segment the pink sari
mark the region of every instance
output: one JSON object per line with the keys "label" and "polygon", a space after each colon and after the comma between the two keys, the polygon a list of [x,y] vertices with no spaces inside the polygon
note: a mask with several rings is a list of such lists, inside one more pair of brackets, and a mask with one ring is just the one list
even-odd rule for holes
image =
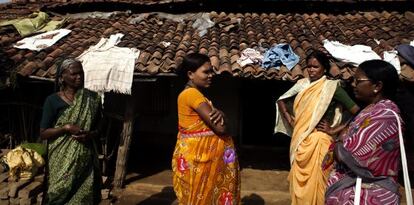
{"label": "pink sari", "polygon": [[400,198],[398,190],[399,186],[397,181],[400,159],[400,155],[397,120],[391,111],[386,111],[387,108],[399,113],[398,107],[391,100],[382,100],[377,103],[367,107],[358,114],[350,125],[346,133],[342,135],[343,143],[338,143],[334,146],[331,146],[340,162],[336,163],[328,181],[328,188],[326,194],[326,204],[354,204],[355,184],[356,175],[360,176],[363,181],[360,199],[361,204],[379,205],[390,204],[399,204]]}

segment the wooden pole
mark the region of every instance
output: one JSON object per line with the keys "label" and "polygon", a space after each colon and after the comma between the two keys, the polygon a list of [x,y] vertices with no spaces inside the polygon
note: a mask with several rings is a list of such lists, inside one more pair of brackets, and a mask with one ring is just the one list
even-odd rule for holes
{"label": "wooden pole", "polygon": [[117,188],[122,188],[125,178],[127,170],[127,163],[128,159],[131,140],[132,135],[133,131],[134,113],[134,104],[133,95],[131,96],[127,96],[125,115],[123,126],[123,130],[121,134],[120,140],[117,157],[115,174],[114,179],[114,187]]}
{"label": "wooden pole", "polygon": [[111,128],[112,124],[112,120],[109,116],[108,118],[108,125],[106,129],[104,143],[102,149],[103,153],[102,168],[102,172],[105,177],[107,175],[108,151],[108,143],[110,135]]}

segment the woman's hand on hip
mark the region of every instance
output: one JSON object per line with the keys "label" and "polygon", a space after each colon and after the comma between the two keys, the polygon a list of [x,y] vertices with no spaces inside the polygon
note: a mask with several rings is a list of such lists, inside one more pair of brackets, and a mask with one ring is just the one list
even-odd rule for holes
{"label": "woman's hand on hip", "polygon": [[334,129],[332,128],[327,120],[323,120],[321,121],[320,121],[316,127],[317,130],[325,133],[332,136],[332,135],[336,134]]}

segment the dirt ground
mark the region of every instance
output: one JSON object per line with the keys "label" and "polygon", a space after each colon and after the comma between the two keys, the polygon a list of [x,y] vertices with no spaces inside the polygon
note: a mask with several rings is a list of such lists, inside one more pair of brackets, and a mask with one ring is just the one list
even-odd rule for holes
{"label": "dirt ground", "polygon": [[[170,170],[165,170],[154,175],[142,178],[137,174],[131,173],[126,177],[129,182],[124,189],[112,193],[116,199],[108,200],[102,202],[101,205],[113,204],[116,205],[176,205],[177,203],[175,195],[172,186],[172,174]],[[287,179],[288,171],[270,170],[260,170],[247,168],[242,170],[242,184],[241,199],[242,205],[290,205],[290,200],[289,191]],[[401,205],[406,205],[404,189],[401,187],[400,192],[402,197]]]}
{"label": "dirt ground", "polygon": [[[266,204],[273,205],[281,205],[290,204],[290,198],[288,192],[288,185],[287,178],[289,166],[288,153],[288,149],[245,147],[238,152],[241,171],[241,196],[242,204],[249,205],[262,205]],[[138,145],[132,150],[133,162],[129,164],[129,171],[125,183],[125,188],[119,191],[114,191],[110,193],[118,199],[111,202],[114,204],[127,205],[131,204],[150,205],[167,205],[174,204],[176,199],[172,186],[171,159],[171,155],[165,155],[166,151],[172,153],[172,148],[166,147],[159,147],[164,153],[148,149],[152,145],[142,146],[143,143],[137,143]],[[107,199],[102,205],[111,203]]]}
{"label": "dirt ground", "polygon": [[[287,180],[289,165],[287,151],[271,149],[262,150],[255,148],[253,149],[245,149],[240,152],[239,160],[241,165],[241,199],[242,205],[290,205],[289,189]],[[173,205],[177,204],[175,195],[172,186],[172,174],[170,168],[170,158],[162,155],[157,155],[157,151],[147,155],[133,155],[135,163],[131,163],[130,170],[125,182],[125,188],[121,190],[111,190],[112,199],[102,201],[101,205],[107,205],[111,204],[118,205]],[[408,163],[412,170],[414,170],[414,154],[410,153]],[[404,188],[400,189],[401,197],[401,204],[405,205],[405,197]],[[411,171],[410,176],[412,185],[414,179],[413,175]],[[402,178],[399,185],[403,185]],[[150,155],[152,160],[147,160]]]}
{"label": "dirt ground", "polygon": [[[281,205],[290,204],[290,197],[288,192],[287,171],[269,170],[259,170],[247,168],[242,170],[241,174],[242,178],[242,183],[241,200],[243,205],[262,205],[266,204],[271,205]],[[172,174],[170,170],[165,170],[151,176],[143,178],[141,178],[138,174],[132,173],[127,176],[127,181],[132,181],[122,190],[114,193],[118,198],[112,204],[127,205],[131,204],[150,205],[167,205],[176,204],[176,198],[173,191],[172,184]],[[108,204],[108,200],[102,203],[104,204]]]}

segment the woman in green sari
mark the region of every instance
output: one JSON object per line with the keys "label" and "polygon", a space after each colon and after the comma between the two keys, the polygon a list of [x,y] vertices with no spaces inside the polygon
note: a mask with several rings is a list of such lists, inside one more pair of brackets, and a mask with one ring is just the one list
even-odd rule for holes
{"label": "woman in green sari", "polygon": [[94,129],[101,117],[101,105],[100,98],[96,93],[83,88],[83,81],[84,77],[81,63],[77,60],[69,58],[64,60],[58,70],[56,78],[60,87],[59,91],[48,96],[44,104],[42,118],[40,128],[40,137],[48,141],[48,157],[47,162],[48,166],[47,191],[45,198],[45,204],[98,204],[100,200],[100,187],[101,181],[96,148],[93,138],[98,133]]}

